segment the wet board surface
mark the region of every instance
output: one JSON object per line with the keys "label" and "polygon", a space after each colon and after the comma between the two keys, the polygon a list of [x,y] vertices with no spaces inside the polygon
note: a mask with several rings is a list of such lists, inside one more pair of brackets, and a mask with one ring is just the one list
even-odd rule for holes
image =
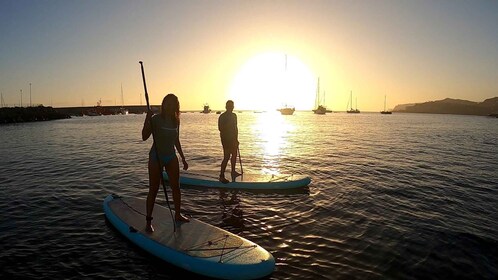
{"label": "wet board surface", "polygon": [[[231,182],[225,184],[219,181],[219,172],[211,171],[182,171],[180,175],[180,184],[182,185],[219,188],[234,189],[253,189],[268,190],[289,189],[305,187],[310,184],[311,178],[308,176],[292,174],[280,174],[276,175],[251,173],[244,173],[243,175],[232,178],[229,172],[225,173],[225,177]],[[167,172],[163,172],[164,179],[168,180]]]}
{"label": "wet board surface", "polygon": [[131,197],[121,197],[114,195],[108,195],[104,201],[103,206],[106,217],[117,230],[132,242],[152,254],[174,265],[198,274],[221,279],[257,279],[271,274],[275,266],[275,261],[271,253],[260,246],[242,237],[190,217],[190,222],[184,223],[176,223],[176,231],[168,208],[157,204],[154,206],[153,219],[152,223],[155,230],[152,234],[145,231],[145,200]]}

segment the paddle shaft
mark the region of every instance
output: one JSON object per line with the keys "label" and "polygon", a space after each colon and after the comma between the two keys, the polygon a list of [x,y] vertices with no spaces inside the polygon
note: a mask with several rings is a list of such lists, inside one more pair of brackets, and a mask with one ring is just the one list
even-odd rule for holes
{"label": "paddle shaft", "polygon": [[[159,164],[159,173],[160,179],[164,192],[167,204],[173,221],[174,221],[174,218],[171,209],[167,192],[162,174],[162,169],[163,169],[157,147],[157,143],[155,137],[153,123],[150,119],[150,123],[151,129],[151,133],[153,137],[153,145],[155,149],[156,159]],[[142,75],[144,87],[146,103],[147,103],[147,108],[148,112],[152,112],[149,101],[149,98],[146,83],[145,74],[144,70],[143,63],[144,62],[140,61]],[[174,227],[174,231],[176,231],[176,227],[175,223],[173,223]]]}
{"label": "paddle shaft", "polygon": [[241,174],[243,174],[242,160],[241,159],[240,150],[238,146],[238,150],[239,162],[241,170]]}

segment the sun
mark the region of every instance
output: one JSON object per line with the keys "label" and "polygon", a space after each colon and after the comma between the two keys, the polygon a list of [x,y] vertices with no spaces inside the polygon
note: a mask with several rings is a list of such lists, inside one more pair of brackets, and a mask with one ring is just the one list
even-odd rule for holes
{"label": "sun", "polygon": [[229,98],[235,101],[236,109],[247,110],[274,110],[283,106],[295,107],[298,110],[311,110],[314,103],[316,88],[316,77],[309,68],[296,57],[282,53],[274,52],[269,52],[256,55],[248,60],[239,70],[232,81],[229,91]]}

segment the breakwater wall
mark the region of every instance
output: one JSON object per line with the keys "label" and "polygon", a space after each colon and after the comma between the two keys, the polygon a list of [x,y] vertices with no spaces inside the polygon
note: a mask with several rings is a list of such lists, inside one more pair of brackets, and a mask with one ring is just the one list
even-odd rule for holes
{"label": "breakwater wall", "polygon": [[36,107],[16,107],[0,108],[0,124],[27,122],[43,121],[61,119],[70,118],[70,115],[59,112],[51,107],[38,106]]}

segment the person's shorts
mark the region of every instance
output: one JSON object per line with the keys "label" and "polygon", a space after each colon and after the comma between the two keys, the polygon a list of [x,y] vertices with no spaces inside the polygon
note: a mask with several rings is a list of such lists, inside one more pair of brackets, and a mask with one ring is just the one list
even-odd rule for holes
{"label": "person's shorts", "polygon": [[221,138],[222,145],[224,149],[232,149],[237,147],[237,141],[235,139],[231,138]]}

